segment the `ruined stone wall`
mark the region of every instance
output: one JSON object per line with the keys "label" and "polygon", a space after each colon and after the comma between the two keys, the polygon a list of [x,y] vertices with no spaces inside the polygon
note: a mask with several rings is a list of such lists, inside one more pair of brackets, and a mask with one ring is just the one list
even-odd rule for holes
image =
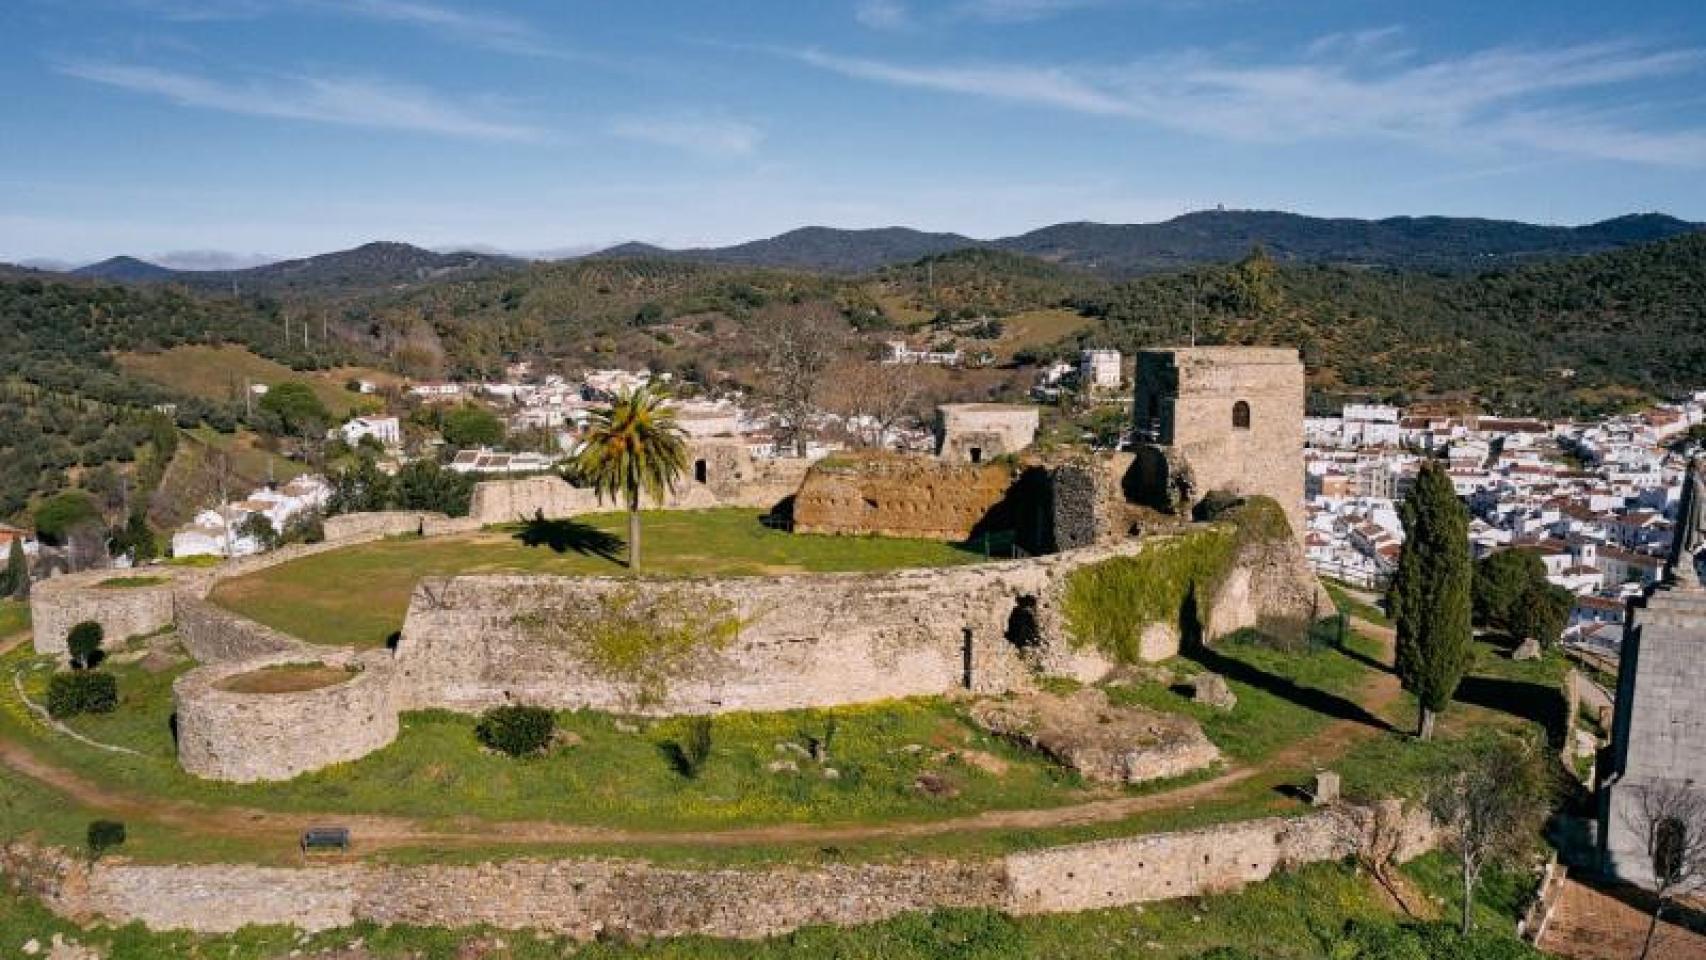
{"label": "ruined stone wall", "polygon": [[[153,929],[227,933],[249,924],[289,925],[313,932],[368,921],[381,924],[542,930],[587,940],[604,935],[639,937],[696,935],[748,939],[779,935],[812,924],[850,925],[875,922],[902,913],[947,908],[992,908],[1019,915],[1084,910],[1223,892],[1294,866],[1344,857],[1365,841],[1366,810],[1342,808],[1290,818],[1270,818],[1191,830],[1020,852],[998,860],[711,870],[676,869],[628,859],[522,860],[466,866],[354,864],[295,868],[224,865],[153,866],[104,861],[93,864],[71,854],[16,845],[0,851],[0,864],[57,914],[85,923],[99,917],[116,924],[138,921]],[[1422,853],[1417,843],[1405,843],[1400,859]]]}
{"label": "ruined stone wall", "polygon": [[1028,468],[1021,477],[1014,494],[1015,524],[1020,545],[1032,552],[1057,552],[1122,539],[1132,534],[1137,525],[1135,511],[1128,499],[1126,487],[1134,456],[1125,452],[1089,456]]}
{"label": "ruined stone wall", "polygon": [[391,657],[388,651],[372,651],[362,655],[346,655],[325,662],[355,668],[348,680],[318,689],[284,693],[246,693],[225,689],[222,684],[231,678],[279,665],[308,662],[300,652],[286,651],[259,658],[203,667],[183,675],[174,684],[179,762],[187,772],[206,778],[235,782],[282,779],[364,756],[394,741],[398,731],[398,712],[392,704]]}
{"label": "ruined stone wall", "polygon": [[1275,500],[1285,511],[1295,533],[1303,531],[1304,474],[1303,461],[1304,370],[1297,351],[1289,348],[1196,347],[1141,352],[1138,356],[1134,400],[1134,423],[1140,434],[1151,433],[1154,442],[1139,447],[1144,499],[1158,506],[1172,499],[1174,485],[1183,479],[1190,486],[1187,508],[1211,491],[1222,490],[1240,495],[1265,495]]}
{"label": "ruined stone wall", "polygon": [[1341,858],[1355,850],[1358,829],[1338,811],[1295,818],[1267,818],[1192,831],[1101,841],[1016,854],[1007,857],[1007,909],[1018,914],[1068,912],[1224,892],[1265,879],[1282,867]]}
{"label": "ruined stone wall", "polygon": [[[689,443],[686,468],[674,491],[660,506],[647,502],[647,509],[699,509],[723,507],[771,508],[796,492],[810,465],[807,460],[788,458],[764,459],[752,457],[742,442],[710,439]],[[622,508],[607,500],[601,503],[593,490],[574,487],[555,475],[482,482],[475,485],[469,515],[478,525],[523,522],[541,515],[547,519],[560,519]]]}
{"label": "ruined stone wall", "polygon": [[[79,622],[92,621],[101,624],[107,647],[119,645],[129,638],[154,632],[170,625],[173,619],[174,572],[169,568],[145,568],[137,570],[101,570],[63,576],[41,581],[32,588],[30,599],[33,645],[37,654],[62,656],[67,653],[66,638],[71,628]],[[164,583],[144,586],[100,586],[104,581],[135,576],[165,577]]]}
{"label": "ruined stone wall", "polygon": [[855,456],[840,456],[814,464],[799,487],[793,506],[794,530],[803,533],[909,537],[965,541],[994,519],[1002,527],[1010,524],[995,518],[1013,484],[1011,469],[991,464],[950,463],[895,454],[872,453]]}
{"label": "ruined stone wall", "polygon": [[[1275,872],[1305,864],[1342,859],[1369,845],[1374,814],[1367,808],[1344,805],[1294,817],[1276,817],[1230,823],[1200,829],[1084,843],[1010,854],[1005,859],[1006,887],[1004,909],[1015,914],[1072,912],[1226,892],[1267,878]],[[1401,863],[1421,855],[1438,844],[1438,832],[1423,810],[1409,810],[1393,825],[1397,834],[1392,856]]]}
{"label": "ruined stone wall", "polygon": [[421,533],[428,516],[444,516],[422,511],[382,511],[334,515],[326,518],[323,524],[326,541],[339,543],[365,539],[373,539],[389,536]]}
{"label": "ruined stone wall", "polygon": [[[1044,643],[1065,646],[1054,605],[1063,573],[1079,564],[1142,550],[1144,543],[1130,543],[1071,554],[936,570],[667,581],[647,587],[722,605],[740,625],[729,645],[695,658],[695,671],[672,681],[664,702],[644,706],[645,712],[678,713],[795,709],[970,689],[995,692],[1023,685],[1029,670],[1007,635],[1024,597]],[[399,700],[407,706],[439,706],[471,711],[510,701],[570,708],[637,709],[624,678],[602,675],[572,643],[540,631],[538,624],[582,624],[599,618],[604,596],[633,588],[623,579],[526,576],[464,576],[423,580],[414,593],[397,652]]]}
{"label": "ruined stone wall", "polygon": [[292,636],[270,628],[197,597],[181,595],[176,598],[176,633],[185,650],[200,664],[211,664],[252,659],[284,652],[307,652],[312,646]]}
{"label": "ruined stone wall", "polygon": [[1223,636],[1253,627],[1276,636],[1288,636],[1335,612],[1335,605],[1314,576],[1297,538],[1255,540],[1243,546],[1212,600],[1204,633],[1211,638]]}

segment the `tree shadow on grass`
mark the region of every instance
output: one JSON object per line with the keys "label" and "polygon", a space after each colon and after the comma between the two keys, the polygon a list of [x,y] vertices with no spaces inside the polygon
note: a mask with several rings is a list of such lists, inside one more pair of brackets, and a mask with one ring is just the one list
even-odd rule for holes
{"label": "tree shadow on grass", "polygon": [[527,547],[545,547],[559,554],[570,552],[601,557],[608,560],[616,560],[625,544],[623,539],[593,526],[570,519],[548,520],[537,517],[526,522],[514,538]]}
{"label": "tree shadow on grass", "polygon": [[1301,685],[1288,678],[1269,673],[1211,648],[1204,641],[1202,625],[1196,611],[1195,591],[1193,587],[1181,605],[1180,618],[1182,646],[1187,656],[1209,670],[1226,678],[1266,692],[1303,708],[1332,718],[1359,723],[1381,731],[1390,731],[1394,729],[1387,721],[1348,699],[1316,688]]}
{"label": "tree shadow on grass", "polygon": [[1549,741],[1555,746],[1562,745],[1566,736],[1567,706],[1562,692],[1554,687],[1525,681],[1472,676],[1462,679],[1454,698],[1456,701],[1503,713],[1537,724],[1547,731]]}

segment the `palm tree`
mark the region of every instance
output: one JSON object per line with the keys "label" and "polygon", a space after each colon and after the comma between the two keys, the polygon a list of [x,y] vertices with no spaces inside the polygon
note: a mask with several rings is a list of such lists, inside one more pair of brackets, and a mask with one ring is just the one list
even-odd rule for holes
{"label": "palm tree", "polygon": [[640,561],[640,504],[642,492],[660,505],[667,494],[674,491],[677,478],[685,468],[687,457],[686,442],[672,411],[664,406],[666,395],[644,387],[620,394],[607,410],[594,413],[582,447],[574,462],[577,477],[594,488],[601,503],[607,498],[624,504],[629,513],[628,568],[636,570]]}

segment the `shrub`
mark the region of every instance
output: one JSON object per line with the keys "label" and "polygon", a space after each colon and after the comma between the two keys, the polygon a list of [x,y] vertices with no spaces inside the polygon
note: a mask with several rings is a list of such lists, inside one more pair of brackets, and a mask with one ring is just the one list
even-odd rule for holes
{"label": "shrub", "polygon": [[543,708],[527,706],[501,706],[486,711],[476,724],[475,733],[480,742],[490,748],[514,757],[528,756],[543,752],[552,739],[555,728],[555,718],[552,712]]}
{"label": "shrub", "polygon": [[709,757],[713,742],[713,727],[710,717],[697,716],[687,719],[685,732],[681,740],[664,744],[663,749],[677,773],[688,779],[696,779]]}
{"label": "shrub", "polygon": [[56,674],[50,680],[47,696],[47,709],[52,718],[61,719],[92,713],[98,714],[111,713],[117,708],[117,679],[111,674],[91,670]]}
{"label": "shrub", "polygon": [[84,621],[73,626],[67,635],[67,646],[73,667],[80,669],[93,666],[97,659],[104,639],[104,630],[98,622]]}
{"label": "shrub", "polygon": [[94,820],[87,827],[87,848],[91,858],[98,858],[109,849],[122,845],[127,839],[125,826],[122,822],[103,820]]}

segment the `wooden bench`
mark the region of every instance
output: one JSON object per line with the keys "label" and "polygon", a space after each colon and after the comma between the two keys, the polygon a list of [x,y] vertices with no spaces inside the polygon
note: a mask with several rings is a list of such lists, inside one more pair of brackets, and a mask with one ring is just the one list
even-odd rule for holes
{"label": "wooden bench", "polygon": [[304,857],[313,852],[334,850],[347,853],[350,846],[350,834],[348,829],[343,827],[311,827],[303,832],[300,842],[301,851]]}

